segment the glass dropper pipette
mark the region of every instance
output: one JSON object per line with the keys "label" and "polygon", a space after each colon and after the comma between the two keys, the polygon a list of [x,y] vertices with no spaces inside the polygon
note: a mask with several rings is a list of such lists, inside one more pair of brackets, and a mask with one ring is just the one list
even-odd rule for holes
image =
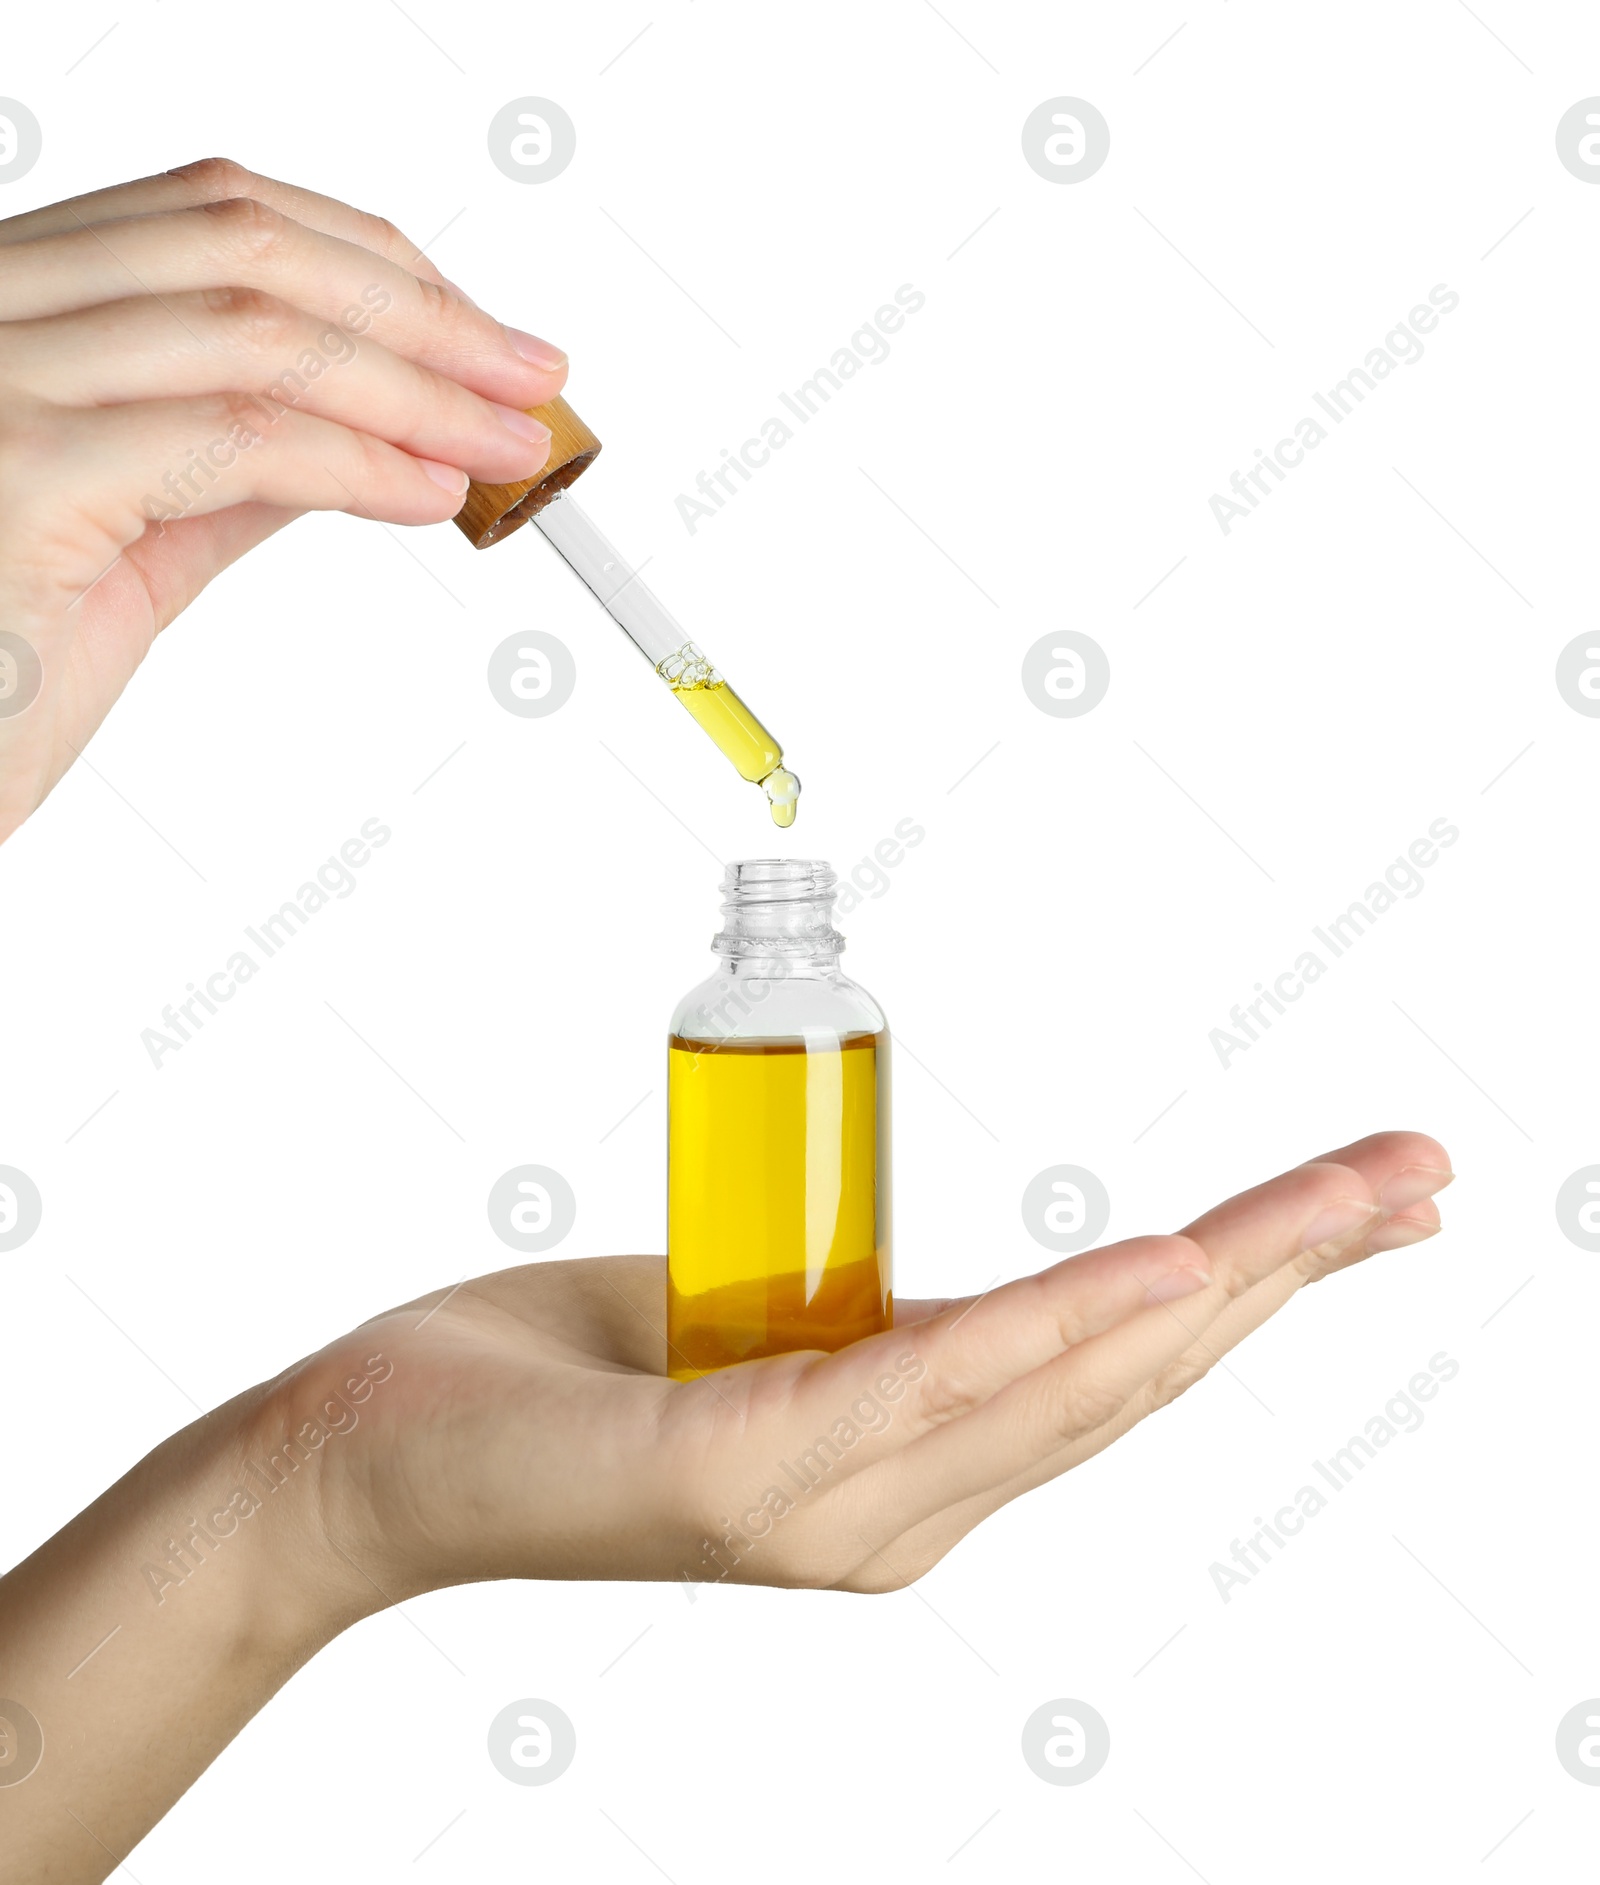
{"label": "glass dropper pipette", "polygon": [[775,823],[784,828],[794,823],[800,780],[782,765],[782,747],[568,494],[553,497],[530,519],[745,780],[762,785]]}

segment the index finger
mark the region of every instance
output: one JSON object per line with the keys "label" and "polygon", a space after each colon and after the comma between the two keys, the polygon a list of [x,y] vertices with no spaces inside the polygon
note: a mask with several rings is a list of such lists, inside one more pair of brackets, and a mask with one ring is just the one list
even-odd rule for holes
{"label": "index finger", "polygon": [[1447,1151],[1430,1136],[1414,1132],[1390,1131],[1370,1135],[1343,1148],[1320,1155],[1326,1160],[1358,1171],[1367,1181],[1386,1212],[1403,1211],[1446,1187],[1454,1177]]}
{"label": "index finger", "polygon": [[386,218],[309,189],[256,173],[230,159],[213,157],[186,164],[169,171],[93,191],[0,222],[0,246],[66,232],[79,226],[243,197],[262,202],[310,228],[360,246],[435,284],[446,281],[423,250]]}
{"label": "index finger", "polygon": [[387,348],[501,403],[525,408],[549,401],[565,382],[566,359],[557,349],[502,325],[450,287],[427,280],[343,237],[327,235],[251,197],[236,197],[189,207],[137,215],[95,225],[78,218],[62,233],[46,234],[7,253],[19,262],[0,274],[0,321],[43,319],[142,294],[156,297],[223,288],[258,289],[357,334],[370,330]]}

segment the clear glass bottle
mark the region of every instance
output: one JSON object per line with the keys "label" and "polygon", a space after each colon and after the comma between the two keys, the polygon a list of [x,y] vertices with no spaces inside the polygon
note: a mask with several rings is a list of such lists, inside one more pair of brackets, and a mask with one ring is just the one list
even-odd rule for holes
{"label": "clear glass bottle", "polygon": [[722,958],[716,973],[685,996],[673,1016],[669,1038],[668,1369],[679,1380],[755,1357],[802,1349],[833,1350],[891,1325],[889,1032],[879,1004],[838,969],[843,939],[831,925],[837,877],[823,861],[762,859],[729,864],[722,884],[724,923],[711,947]]}

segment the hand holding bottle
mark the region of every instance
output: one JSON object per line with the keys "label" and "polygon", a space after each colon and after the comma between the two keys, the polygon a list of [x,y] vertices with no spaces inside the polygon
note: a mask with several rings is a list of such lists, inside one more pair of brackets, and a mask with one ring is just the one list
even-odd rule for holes
{"label": "hand holding bottle", "polygon": [[[1087,1459],[1188,1388],[1309,1280],[1433,1234],[1450,1163],[1439,1144],[1421,1135],[1385,1132],[1292,1170],[1205,1213],[1179,1235],[1135,1237],[957,1302],[897,1303],[895,1327],[836,1352],[777,1355],[680,1384],[665,1378],[664,1260],[641,1256],[540,1263],[474,1280],[383,1314],[173,1437],[0,1583],[0,1659],[9,1692],[38,1718],[48,1753],[26,1784],[0,1789],[0,1842],[24,1877],[102,1879],[294,1669],[351,1622],[425,1590],[486,1578],[718,1579],[853,1592],[894,1591],[919,1578],[991,1511]],[[115,1622],[118,1634],[70,1688],[66,1673]]]}
{"label": "hand holding bottle", "polygon": [[483,314],[392,224],[331,199],[213,159],[0,221],[0,841],[37,807],[102,720],[157,636],[218,572],[306,510],[332,509],[402,525],[447,520],[461,507],[469,475],[496,481],[532,476],[547,458],[550,433],[521,409],[548,402],[565,384],[566,358],[556,347]]}

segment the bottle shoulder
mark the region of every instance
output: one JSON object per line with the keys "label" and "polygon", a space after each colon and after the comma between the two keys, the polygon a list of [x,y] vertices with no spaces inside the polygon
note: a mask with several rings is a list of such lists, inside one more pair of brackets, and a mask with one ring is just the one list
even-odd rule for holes
{"label": "bottle shoulder", "polygon": [[821,971],[803,969],[768,975],[750,972],[749,965],[740,965],[737,970],[720,969],[688,992],[674,1009],[669,1032],[688,1040],[802,1040],[819,1031],[829,1030],[841,1037],[887,1032],[888,1023],[881,1006],[866,990],[836,969]]}

